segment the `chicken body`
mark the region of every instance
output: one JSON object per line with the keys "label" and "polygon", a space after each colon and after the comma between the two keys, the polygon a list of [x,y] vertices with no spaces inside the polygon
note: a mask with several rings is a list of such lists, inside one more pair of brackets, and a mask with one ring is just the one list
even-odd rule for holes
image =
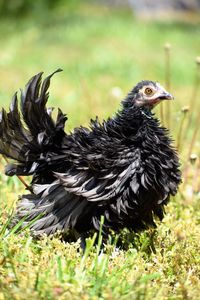
{"label": "chicken body", "polygon": [[66,117],[59,109],[56,122],[51,118],[51,109],[45,108],[48,97],[47,92],[52,74],[41,83],[42,72],[30,80],[21,96],[21,115],[18,109],[17,98],[15,94],[9,113],[2,110],[0,126],[0,153],[15,160],[15,164],[9,164],[6,169],[6,175],[33,175],[33,179],[31,184],[32,192],[22,196],[18,204],[14,222],[25,217],[24,225],[40,215],[34,223],[30,226],[35,235],[52,234],[59,230],[64,232],[75,231],[82,235],[94,230],[99,231],[101,216],[104,217],[103,231],[106,236],[111,229],[117,232],[125,227],[135,231],[143,230],[151,226],[155,226],[154,217],[163,218],[164,205],[168,202],[171,195],[175,195],[181,179],[177,154],[171,145],[171,140],[166,129],[162,127],[151,111],[156,104],[165,99],[171,99],[171,95],[164,90],[159,84],[149,81],[144,81],[138,84],[128,95],[122,103],[122,107],[115,116],[101,123],[97,119],[91,122],[89,129],[84,127],[76,128],[73,133],[65,133],[64,128]]}

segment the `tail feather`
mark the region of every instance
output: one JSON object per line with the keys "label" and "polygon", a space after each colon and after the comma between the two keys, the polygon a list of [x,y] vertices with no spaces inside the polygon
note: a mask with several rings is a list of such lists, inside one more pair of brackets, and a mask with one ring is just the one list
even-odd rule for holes
{"label": "tail feather", "polygon": [[69,193],[56,181],[48,185],[50,186],[48,188],[46,184],[48,192],[40,190],[40,186],[35,188],[39,190],[34,192],[36,194],[23,195],[20,202],[19,201],[16,214],[12,225],[16,224],[20,220],[25,217],[25,222],[23,222],[23,226],[30,224],[34,219],[40,216],[40,218],[34,221],[30,228],[34,235],[40,235],[44,233],[48,235],[54,233],[58,230],[67,232],[68,230],[76,227],[77,222],[80,218],[84,218],[84,216],[88,211],[89,208],[88,203],[85,199],[73,195]]}
{"label": "tail feather", "polygon": [[14,175],[30,175],[43,170],[47,163],[47,152],[48,154],[48,162],[52,152],[52,157],[56,158],[56,154],[60,158],[60,146],[65,135],[64,130],[65,123],[67,118],[59,108],[56,121],[53,120],[52,115],[52,109],[45,108],[49,95],[48,90],[51,78],[54,74],[62,70],[58,69],[50,75],[42,82],[42,72],[36,75],[30,79],[21,95],[20,112],[19,109],[17,94],[15,92],[8,114],[3,108],[0,114],[0,153],[9,158],[13,159],[16,163],[8,165],[6,169],[6,174],[11,176]]}

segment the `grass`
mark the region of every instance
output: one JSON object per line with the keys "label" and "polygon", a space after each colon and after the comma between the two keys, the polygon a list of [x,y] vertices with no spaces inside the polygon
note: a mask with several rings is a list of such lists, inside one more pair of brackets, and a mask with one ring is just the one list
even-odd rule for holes
{"label": "grass", "polygon": [[[84,256],[78,251],[79,243],[65,244],[57,237],[35,241],[30,235],[28,229],[16,235],[15,230],[9,231],[7,227],[17,199],[17,195],[23,193],[24,188],[17,178],[8,178],[3,174],[4,160],[1,161],[0,192],[0,299],[154,299],[198,299],[200,292],[200,253],[199,249],[200,229],[199,135],[197,118],[199,113],[198,102],[199,92],[198,65],[195,65],[195,59],[200,53],[199,35],[200,27],[196,23],[166,22],[157,22],[149,23],[136,20],[131,13],[125,10],[109,9],[105,7],[79,2],[75,5],[70,1],[45,15],[39,12],[34,12],[23,19],[0,19],[0,26],[0,66],[0,105],[8,106],[12,95],[19,87],[23,87],[29,77],[43,69],[46,75],[58,67],[65,69],[52,80],[50,105],[59,106],[69,114],[68,131],[80,124],[87,125],[90,118],[99,115],[101,119],[113,114],[119,106],[119,102],[136,82],[147,78],[159,81],[163,84],[167,83],[164,46],[167,42],[171,44],[170,59],[170,89],[177,99],[170,107],[170,123],[171,133],[179,146],[183,172],[185,180],[178,195],[170,202],[166,209],[166,216],[157,229],[129,236],[125,231],[123,238],[127,250],[115,249],[114,244],[110,244],[104,252],[100,252],[100,244],[93,248],[94,238],[87,240],[87,249]],[[189,158],[189,150],[195,134],[194,142],[190,154],[195,152],[196,156]],[[180,110],[190,104],[190,111]],[[164,119],[166,119],[166,107],[164,106]],[[161,114],[158,106],[156,113]]]}

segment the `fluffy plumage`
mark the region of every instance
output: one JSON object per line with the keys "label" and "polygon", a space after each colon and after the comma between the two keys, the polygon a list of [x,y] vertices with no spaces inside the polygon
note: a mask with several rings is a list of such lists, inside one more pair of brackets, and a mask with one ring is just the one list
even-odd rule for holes
{"label": "fluffy plumage", "polygon": [[56,121],[51,117],[52,109],[46,108],[50,80],[55,71],[41,83],[42,72],[35,76],[29,81],[21,95],[20,113],[18,106],[17,95],[15,94],[8,114],[3,108],[0,119],[0,153],[15,161],[6,167],[6,174],[10,176],[14,175],[33,176],[31,187],[33,192],[22,196],[18,204],[15,222],[25,216],[24,225],[39,215],[41,217],[30,226],[35,235],[39,235],[43,233],[52,234],[59,230],[68,232],[73,230],[83,235],[93,230],[99,230],[101,214],[104,218],[103,229],[106,235],[110,229],[117,231],[125,227],[135,231],[142,230],[155,225],[154,218],[157,217],[161,220],[163,216],[164,205],[168,202],[170,195],[175,195],[181,179],[177,155],[171,144],[171,140],[166,129],[160,126],[159,122],[152,113],[151,109],[162,100],[173,98],[159,84],[149,81],[144,81],[138,84],[128,95],[122,103],[122,107],[114,117],[100,123],[97,118],[91,122],[89,129],[82,127],[74,129],[74,133],[65,133],[64,128],[67,118],[59,108]]}

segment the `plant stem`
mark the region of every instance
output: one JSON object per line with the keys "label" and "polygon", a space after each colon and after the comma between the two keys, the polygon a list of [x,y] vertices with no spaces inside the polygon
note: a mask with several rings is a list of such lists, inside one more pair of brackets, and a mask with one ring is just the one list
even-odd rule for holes
{"label": "plant stem", "polygon": [[[29,186],[25,181],[22,176],[18,175],[16,175],[18,178],[26,188],[27,189],[31,192],[32,192],[31,188]],[[4,159],[6,162],[7,163],[8,163],[8,159],[3,155],[2,155]]]}
{"label": "plant stem", "polygon": [[[171,85],[170,82],[170,57],[171,45],[167,43],[164,47],[165,51],[165,81],[166,89],[170,92]],[[169,129],[170,127],[170,103],[167,103],[166,110],[166,127],[167,125]]]}
{"label": "plant stem", "polygon": [[194,85],[191,98],[190,97],[189,107],[190,111],[188,119],[188,122],[186,124],[186,130],[184,132],[184,141],[186,138],[189,130],[187,129],[190,127],[193,117],[195,110],[196,102],[199,88],[200,84],[200,57],[197,57],[196,60],[196,67],[197,65],[195,78],[194,83]]}
{"label": "plant stem", "polygon": [[189,109],[187,108],[189,107],[183,107],[182,110],[182,118],[180,123],[180,127],[177,135],[177,150],[179,150],[179,153],[181,149],[180,148],[181,144],[182,145],[181,141],[182,141],[181,137],[182,137],[183,128],[186,118],[187,113]]}

